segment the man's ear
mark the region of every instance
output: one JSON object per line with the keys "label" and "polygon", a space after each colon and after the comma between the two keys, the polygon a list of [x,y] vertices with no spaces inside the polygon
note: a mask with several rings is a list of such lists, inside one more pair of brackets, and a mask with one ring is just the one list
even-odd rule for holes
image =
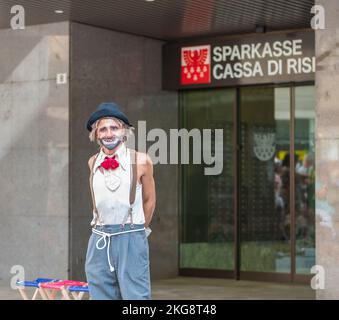
{"label": "man's ear", "polygon": [[123,138],[122,137],[123,142],[126,142],[127,141],[127,137],[126,132],[127,131],[126,127],[124,127],[124,131]]}

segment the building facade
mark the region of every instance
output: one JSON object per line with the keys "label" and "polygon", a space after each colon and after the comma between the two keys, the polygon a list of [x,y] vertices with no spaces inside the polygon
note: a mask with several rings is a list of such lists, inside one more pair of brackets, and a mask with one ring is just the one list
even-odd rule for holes
{"label": "building facade", "polygon": [[[194,164],[194,158],[190,159],[190,164],[181,165],[179,188],[181,195],[179,272],[184,275],[222,276],[238,279],[245,279],[310,282],[310,269],[315,265],[315,109],[314,86],[315,61],[314,50],[314,32],[310,30],[293,31],[199,39],[189,42],[184,41],[169,43],[164,46],[163,75],[164,89],[179,91],[179,109],[180,127],[190,130],[199,129],[212,129],[214,134],[211,140],[215,155],[222,152],[220,170],[208,176],[202,165]],[[218,129],[222,135],[222,146],[218,151],[217,134]],[[193,154],[191,145],[189,151]]]}
{"label": "building facade", "polygon": [[[117,101],[136,127],[137,139],[145,133],[139,127],[140,121],[146,121],[147,131],[160,128],[169,136],[172,129],[198,130],[201,138],[207,129],[212,135],[205,135],[212,146],[200,145],[203,162],[155,163],[157,205],[152,224],[153,232],[149,239],[152,279],[185,275],[302,283],[314,283],[318,299],[339,297],[338,274],[338,216],[337,209],[339,144],[337,103],[338,63],[338,3],[334,0],[276,2],[258,1],[222,1],[222,5],[205,2],[198,8],[191,1],[175,2],[168,7],[153,3],[153,11],[146,10],[145,3],[129,0],[115,5],[106,1],[101,9],[84,0],[82,4],[60,3],[65,15],[56,17],[49,5],[27,4],[25,29],[12,29],[10,23],[11,1],[1,4],[0,35],[2,46],[0,53],[1,140],[0,144],[1,166],[1,238],[0,283],[6,285],[23,268],[27,279],[39,276],[84,280],[84,262],[90,230],[91,209],[87,160],[98,148],[89,142],[85,122],[98,104],[104,101]],[[313,5],[321,6],[325,14],[325,28],[313,30],[310,26]],[[137,148],[149,150],[156,140],[150,136]],[[186,149],[180,149],[180,155],[193,152],[193,143]],[[155,152],[154,161],[159,162]]]}

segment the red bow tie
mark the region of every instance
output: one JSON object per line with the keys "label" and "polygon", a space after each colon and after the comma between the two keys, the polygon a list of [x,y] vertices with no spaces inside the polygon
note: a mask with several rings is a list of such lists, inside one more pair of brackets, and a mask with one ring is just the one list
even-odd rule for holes
{"label": "red bow tie", "polygon": [[105,159],[101,164],[100,166],[107,170],[112,169],[114,170],[115,169],[118,167],[119,167],[119,163],[115,158],[115,156],[111,158],[107,157],[105,157]]}

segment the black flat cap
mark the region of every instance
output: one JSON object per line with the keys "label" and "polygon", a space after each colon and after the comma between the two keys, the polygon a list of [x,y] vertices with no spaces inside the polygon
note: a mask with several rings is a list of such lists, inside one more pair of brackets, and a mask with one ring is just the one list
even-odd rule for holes
{"label": "black flat cap", "polygon": [[126,115],[122,112],[117,104],[113,102],[104,102],[106,103],[101,103],[97,108],[97,109],[90,117],[87,123],[87,128],[91,133],[92,129],[92,125],[98,120],[102,118],[109,117],[114,117],[123,121],[126,125],[131,126],[132,126],[129,122],[129,121]]}

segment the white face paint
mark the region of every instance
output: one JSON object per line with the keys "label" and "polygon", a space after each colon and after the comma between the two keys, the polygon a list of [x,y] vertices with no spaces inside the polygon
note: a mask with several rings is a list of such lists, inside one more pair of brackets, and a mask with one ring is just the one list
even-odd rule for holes
{"label": "white face paint", "polygon": [[110,118],[105,119],[105,118],[101,120],[100,121],[97,130],[97,138],[99,142],[101,145],[109,150],[112,150],[116,148],[119,144],[123,143],[125,139],[124,134],[125,129],[124,128],[119,122],[114,119]]}
{"label": "white face paint", "polygon": [[106,148],[110,150],[112,150],[118,146],[119,144],[123,142],[123,139],[119,137],[115,137],[112,139],[101,139],[99,140],[102,145]]}

